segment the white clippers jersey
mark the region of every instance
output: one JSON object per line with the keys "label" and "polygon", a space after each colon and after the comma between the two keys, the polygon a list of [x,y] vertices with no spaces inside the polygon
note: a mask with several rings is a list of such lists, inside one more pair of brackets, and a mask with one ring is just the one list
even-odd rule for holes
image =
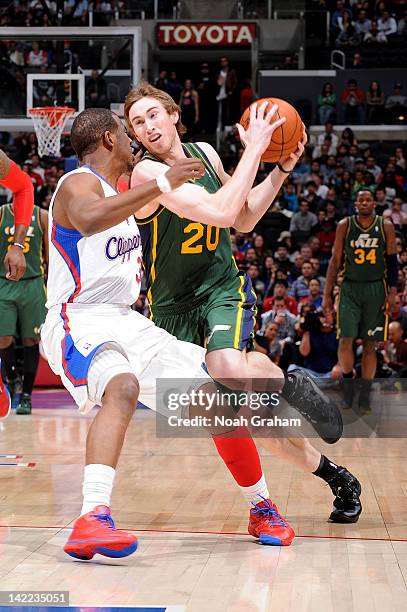
{"label": "white clippers jersey", "polygon": [[59,181],[51,202],[49,212],[49,264],[47,290],[47,308],[63,303],[75,303],[98,304],[102,303],[131,305],[138,299],[140,289],[142,258],[141,238],[134,216],[111,228],[87,237],[83,236],[79,231],[62,227],[54,221],[52,211],[54,199],[63,181],[72,174],[81,173],[91,173],[100,180],[105,197],[117,195],[116,190],[101,176],[86,165],[65,174]]}

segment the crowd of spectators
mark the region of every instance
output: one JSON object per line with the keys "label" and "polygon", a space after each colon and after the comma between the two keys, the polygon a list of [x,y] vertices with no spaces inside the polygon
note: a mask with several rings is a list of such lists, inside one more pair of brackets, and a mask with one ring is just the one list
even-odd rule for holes
{"label": "crowd of spectators", "polygon": [[407,12],[404,2],[386,2],[380,1],[374,2],[366,0],[336,0],[335,7],[331,12],[330,34],[338,49],[348,45],[357,46],[363,44],[379,43],[378,44],[390,43],[407,35]]}
{"label": "crowd of spectators", "polygon": [[346,68],[404,67],[405,61],[407,34],[407,17],[406,4],[403,0],[390,2],[358,0],[336,0],[336,2],[330,2],[330,34],[331,48],[335,48],[345,53],[345,60]]}
{"label": "crowd of spectators", "polygon": [[[38,0],[20,0],[16,2],[9,2],[1,9],[0,16],[0,25],[9,27],[13,26],[22,27],[32,27],[49,26],[57,15],[57,2],[54,0],[46,0],[48,11],[44,8],[43,3]],[[76,0],[64,0],[64,25],[88,25],[89,0],[81,0],[77,3]],[[95,1],[93,5],[99,5],[103,4],[106,12],[112,9],[113,2],[100,2]]]}
{"label": "crowd of spectators", "polygon": [[343,122],[347,124],[397,124],[404,123],[407,118],[407,97],[404,93],[403,82],[395,82],[393,92],[387,95],[382,89],[379,81],[373,80],[365,92],[355,79],[350,79],[342,92],[339,101],[334,91],[332,83],[325,83],[317,100],[317,115],[318,123],[323,125],[328,121]]}
{"label": "crowd of spectators", "polygon": [[[53,106],[57,101],[59,105],[75,106],[78,104],[78,90],[68,81],[58,83],[49,78],[48,74],[64,72],[68,74],[77,73],[79,64],[83,68],[87,67],[91,58],[89,49],[92,50],[94,64],[101,65],[103,52],[107,56],[109,52],[102,42],[88,48],[87,41],[63,41],[61,48],[57,49],[55,41],[24,41],[0,40],[0,114],[5,115],[18,115],[25,114],[26,104],[26,74],[33,73],[44,75],[44,79],[35,79],[33,89],[33,106]],[[127,82],[108,84],[99,70],[90,68],[88,76],[85,81],[85,102],[87,107],[109,107],[111,102],[119,102],[122,98],[120,86],[128,86]]]}
{"label": "crowd of spectators", "polygon": [[[44,0],[49,10],[45,10],[44,5],[40,0],[20,0],[13,2],[2,2],[0,6],[0,26],[6,26],[35,27],[55,25],[76,26],[91,26],[90,17],[92,13],[92,24],[96,26],[108,26],[116,19],[139,19],[143,14],[145,18],[154,18],[154,0],[66,0],[59,4],[63,6],[63,10],[58,15],[59,6],[55,0]],[[158,0],[158,17],[172,17],[175,0]]]}
{"label": "crowd of spectators", "polygon": [[256,98],[250,80],[246,78],[239,78],[237,71],[231,66],[228,58],[223,56],[214,70],[211,70],[207,62],[201,62],[197,72],[186,79],[182,83],[178,80],[176,72],[163,69],[155,81],[155,86],[169,93],[181,108],[182,112],[183,122],[187,129],[187,137],[192,140],[196,133],[207,134],[213,134],[218,124],[223,129],[236,123],[243,112],[251,103]]}

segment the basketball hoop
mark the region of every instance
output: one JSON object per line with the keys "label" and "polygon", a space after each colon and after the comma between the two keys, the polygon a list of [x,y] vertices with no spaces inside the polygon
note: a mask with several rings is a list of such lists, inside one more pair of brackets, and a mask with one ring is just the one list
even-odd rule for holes
{"label": "basketball hoop", "polygon": [[76,112],[74,108],[68,107],[35,107],[28,110],[33,122],[38,141],[38,153],[40,157],[48,156],[60,157],[60,142],[62,134],[66,121],[72,114]]}

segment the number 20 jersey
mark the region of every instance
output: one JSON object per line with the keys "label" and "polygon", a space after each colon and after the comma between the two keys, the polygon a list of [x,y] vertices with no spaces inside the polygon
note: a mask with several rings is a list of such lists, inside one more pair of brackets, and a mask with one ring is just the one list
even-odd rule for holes
{"label": "number 20 jersey", "polygon": [[386,267],[385,259],[386,251],[386,242],[383,225],[383,217],[376,215],[371,225],[366,229],[361,227],[357,222],[356,216],[352,216],[348,218],[348,228],[346,236],[344,252],[345,256],[344,273],[345,280],[363,283],[371,282],[384,279]]}
{"label": "number 20 jersey", "polygon": [[[204,302],[210,294],[231,279],[236,278],[238,271],[232,254],[229,229],[223,229],[195,222],[181,217],[160,205],[153,215],[145,219],[137,219],[143,246],[143,259],[148,289],[148,297],[152,314],[173,314],[177,312],[177,307],[194,307]],[[204,163],[205,173],[203,177],[194,181],[198,185],[204,187],[208,193],[214,193],[219,190],[222,184],[213,167],[200,147],[194,143],[183,144],[185,156],[198,158]],[[156,161],[161,161],[148,152],[142,158]]]}

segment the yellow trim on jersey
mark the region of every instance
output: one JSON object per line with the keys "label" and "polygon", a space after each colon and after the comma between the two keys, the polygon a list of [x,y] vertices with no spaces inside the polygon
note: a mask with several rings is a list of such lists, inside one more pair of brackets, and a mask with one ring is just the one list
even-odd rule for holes
{"label": "yellow trim on jersey", "polygon": [[346,274],[346,269],[347,259],[345,249],[346,249],[346,245],[350,231],[352,219],[352,217],[348,217],[348,225],[345,237],[343,249],[343,266],[341,270],[341,274],[344,275]]}
{"label": "yellow trim on jersey", "polygon": [[387,297],[389,292],[386,281],[387,280],[383,279],[383,282],[385,294],[385,302],[384,309],[385,315],[384,330],[383,334],[384,342],[388,340],[389,318],[389,310],[387,301]]}
{"label": "yellow trim on jersey", "polygon": [[153,315],[151,306],[152,302],[152,286],[155,280],[156,276],[155,269],[155,265],[157,254],[158,230],[158,224],[157,217],[152,218],[153,228],[153,232],[151,252],[151,256],[150,277],[151,277],[150,284],[147,295],[150,311],[150,319],[152,319]]}
{"label": "yellow trim on jersey", "polygon": [[146,150],[142,157],[141,161],[143,161],[147,159],[154,161],[161,161],[153,154]]}
{"label": "yellow trim on jersey", "polygon": [[385,320],[384,327],[384,334],[383,336],[384,340],[382,341],[387,341],[388,339],[389,320],[389,315],[386,308]]}
{"label": "yellow trim on jersey", "polygon": [[385,245],[386,245],[386,236],[384,230],[384,218],[382,217],[380,217],[380,228],[383,240]]}
{"label": "yellow trim on jersey", "polygon": [[212,165],[200,150],[198,146],[193,143],[184,143],[184,147],[188,150],[188,145],[191,153],[191,150],[199,157],[204,165],[208,170],[211,174],[212,178],[218,182],[221,187],[222,183],[213,166]]}
{"label": "yellow trim on jersey", "polygon": [[42,277],[46,276],[45,275],[45,271],[44,262],[42,243],[40,246],[40,269]]}
{"label": "yellow trim on jersey", "polygon": [[359,225],[356,219],[357,219],[357,215],[355,215],[351,218],[353,218],[355,224],[358,229],[364,232],[368,232],[369,231],[373,228],[379,217],[379,215],[375,215],[374,219],[370,226],[366,228],[363,227]]}
{"label": "yellow trim on jersey", "polygon": [[[41,274],[44,278],[45,274],[44,259],[43,254],[44,246],[43,241],[43,237],[44,233],[41,222],[40,209],[40,207],[34,206],[34,210],[37,214],[37,221],[41,237],[40,248],[40,268]],[[45,286],[44,289],[45,291]]]}
{"label": "yellow trim on jersey", "polygon": [[134,217],[136,221],[137,225],[146,225],[148,224],[157,218],[165,209],[166,208],[162,205],[160,203],[157,209],[157,210],[153,215],[149,217],[144,220],[140,219],[140,221],[135,215]]}
{"label": "yellow trim on jersey", "polygon": [[[246,297],[242,291],[242,289],[244,282],[244,276],[240,276],[240,287],[238,291],[242,297],[242,302],[238,305],[242,314],[243,312],[242,307],[246,300]],[[257,295],[252,285],[251,292],[255,300],[252,318],[255,324],[256,315],[258,311],[257,306]],[[234,264],[237,271],[239,271],[236,261],[232,254],[232,260]],[[234,345],[236,341],[236,334],[235,336]],[[240,329],[239,331],[239,338],[240,336]],[[236,349],[238,346],[234,346]]]}
{"label": "yellow trim on jersey", "polygon": [[346,240],[348,238],[351,226],[352,217],[349,217],[348,220],[348,225],[346,234],[345,239]]}
{"label": "yellow trim on jersey", "polygon": [[[336,317],[336,339],[339,340],[340,338],[340,306],[341,296],[342,290],[340,289],[339,291],[337,308]],[[333,307],[334,309],[335,305],[333,302]]]}
{"label": "yellow trim on jersey", "polygon": [[237,289],[241,297],[241,300],[237,307],[238,309],[237,317],[236,322],[236,327],[234,339],[234,348],[237,349],[239,348],[239,343],[241,332],[243,313],[243,305],[245,302],[245,298],[244,294],[242,290],[244,282],[244,276],[240,276],[240,287]]}
{"label": "yellow trim on jersey", "polygon": [[43,235],[43,230],[41,222],[40,213],[40,207],[35,206],[34,208],[34,212],[36,209],[37,217],[37,221],[41,235]]}

